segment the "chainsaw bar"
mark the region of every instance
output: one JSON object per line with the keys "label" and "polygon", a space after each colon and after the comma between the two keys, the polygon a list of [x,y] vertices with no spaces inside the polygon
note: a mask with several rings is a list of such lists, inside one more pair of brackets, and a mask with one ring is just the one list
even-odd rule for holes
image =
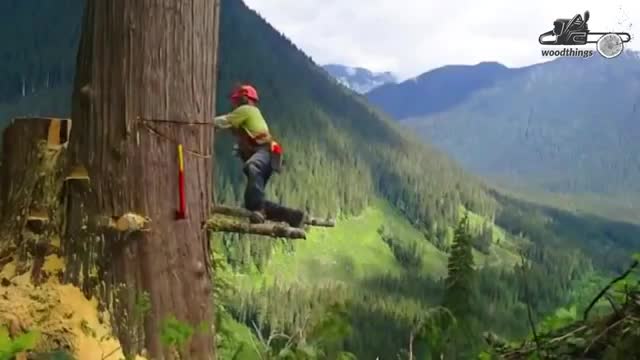
{"label": "chainsaw bar", "polygon": [[[588,33],[587,34],[587,39],[586,43],[597,43],[600,38],[601,37],[605,35],[612,34],[618,35],[622,41],[622,43],[626,43],[630,41],[632,36],[628,33],[624,32],[590,32]],[[600,37],[596,40],[588,40],[588,37],[592,35]],[[625,36],[628,38],[626,40],[622,37]]]}

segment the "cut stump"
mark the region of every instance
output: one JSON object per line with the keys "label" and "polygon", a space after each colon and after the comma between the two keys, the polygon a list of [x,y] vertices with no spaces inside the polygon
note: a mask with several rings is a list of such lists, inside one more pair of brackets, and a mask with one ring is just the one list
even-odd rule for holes
{"label": "cut stump", "polygon": [[42,252],[36,250],[49,247],[51,239],[59,238],[60,225],[63,219],[61,198],[66,149],[71,131],[71,120],[67,119],[38,117],[38,118],[15,118],[3,132],[0,198],[0,253],[5,253],[7,249],[14,249],[17,261],[17,273],[23,273],[31,269],[35,279],[39,277]]}

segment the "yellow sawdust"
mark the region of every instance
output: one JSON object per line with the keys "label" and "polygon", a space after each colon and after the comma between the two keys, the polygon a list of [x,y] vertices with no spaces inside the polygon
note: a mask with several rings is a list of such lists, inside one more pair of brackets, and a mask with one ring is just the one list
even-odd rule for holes
{"label": "yellow sawdust", "polygon": [[64,269],[64,260],[58,256],[54,254],[49,256],[45,259],[42,270],[50,274],[54,274]]}
{"label": "yellow sawdust", "polygon": [[[47,282],[37,287],[31,284],[29,273],[15,277],[15,263],[9,263],[0,272],[0,280],[5,279],[10,281],[10,285],[0,287],[0,324],[8,327],[13,336],[24,332],[36,330],[42,333],[37,347],[36,351],[47,351],[67,349],[78,359],[87,360],[119,360],[124,358],[119,342],[111,333],[107,315],[100,316],[96,299],[88,300],[76,286],[59,284],[56,273],[64,268],[63,260],[55,255],[47,256],[43,269],[49,276]],[[136,357],[140,360],[144,357]]]}
{"label": "yellow sawdust", "polygon": [[12,261],[4,266],[0,271],[0,279],[10,279],[14,276],[16,268],[16,265],[14,261]]}
{"label": "yellow sawdust", "polygon": [[55,248],[60,249],[60,244],[61,242],[59,237],[57,236],[53,236],[50,241],[50,246],[51,246]]}

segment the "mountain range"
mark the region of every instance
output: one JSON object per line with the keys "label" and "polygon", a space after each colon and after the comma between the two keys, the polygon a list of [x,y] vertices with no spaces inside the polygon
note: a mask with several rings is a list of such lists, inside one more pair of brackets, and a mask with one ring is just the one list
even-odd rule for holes
{"label": "mountain range", "polygon": [[367,97],[375,105],[417,133],[425,140],[455,158],[467,169],[489,178],[512,183],[526,183],[544,191],[584,194],[603,194],[629,200],[629,194],[640,194],[640,113],[640,56],[635,52],[627,51],[617,58],[607,59],[597,56],[588,59],[576,58],[559,58],[552,61],[520,68],[509,68],[497,63],[482,63],[471,66],[448,66],[430,71],[414,79],[397,84],[387,84],[368,93]]}
{"label": "mountain range", "polygon": [[360,94],[366,93],[380,86],[390,83],[397,83],[397,78],[390,72],[373,72],[367,69],[359,67],[353,67],[335,64],[327,64],[322,67],[340,83],[345,86]]}

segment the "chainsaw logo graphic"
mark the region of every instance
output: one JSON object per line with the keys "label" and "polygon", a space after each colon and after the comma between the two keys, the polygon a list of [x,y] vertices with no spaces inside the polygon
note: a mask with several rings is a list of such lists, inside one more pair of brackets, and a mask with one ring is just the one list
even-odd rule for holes
{"label": "chainsaw logo graphic", "polygon": [[[624,48],[624,43],[631,41],[631,34],[624,32],[591,32],[588,28],[587,22],[590,16],[589,11],[585,11],[584,18],[580,14],[576,15],[571,19],[558,19],[554,21],[554,29],[544,33],[539,36],[539,43],[543,45],[563,45],[567,46],[576,45],[582,45],[596,43],[596,48],[601,55],[606,58],[614,58],[621,54]],[[599,35],[599,38],[594,38]]]}

